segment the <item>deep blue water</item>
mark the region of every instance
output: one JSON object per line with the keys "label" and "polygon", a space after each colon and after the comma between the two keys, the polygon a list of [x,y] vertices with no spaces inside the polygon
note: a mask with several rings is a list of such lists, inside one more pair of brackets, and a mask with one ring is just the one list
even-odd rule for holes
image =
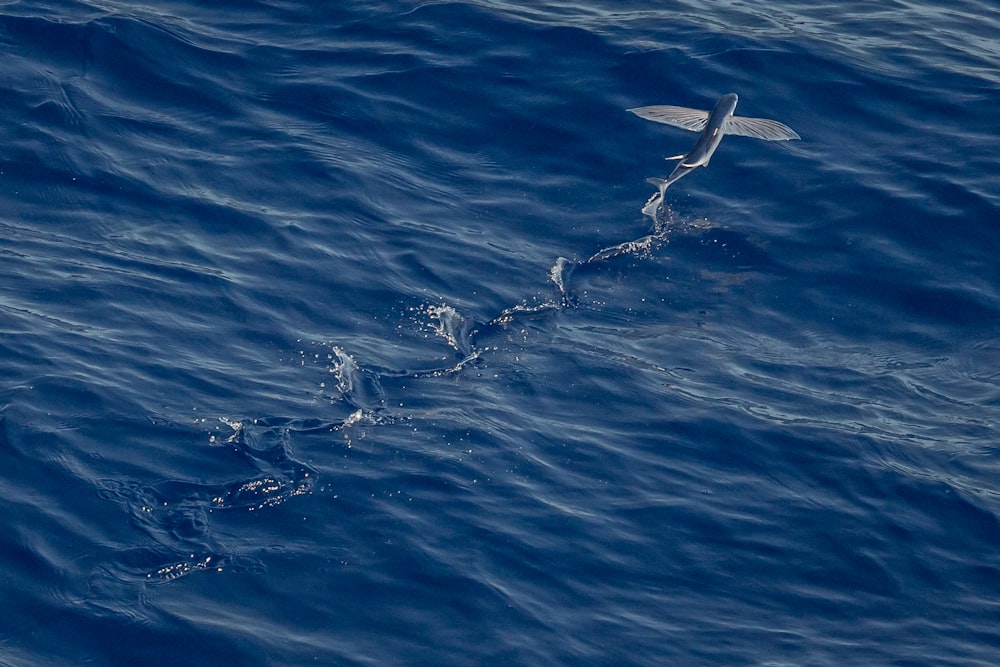
{"label": "deep blue water", "polygon": [[[1000,663],[1000,188],[1000,13],[986,0],[861,2],[355,2],[5,2],[0,9],[0,362],[0,665],[872,664],[989,665]],[[778,119],[802,135],[796,143],[726,137],[711,163],[673,186],[654,220],[640,212],[653,190],[644,179],[665,176],[696,135],[636,118],[626,108],[657,103],[708,109],[726,91],[741,95],[737,114]]]}

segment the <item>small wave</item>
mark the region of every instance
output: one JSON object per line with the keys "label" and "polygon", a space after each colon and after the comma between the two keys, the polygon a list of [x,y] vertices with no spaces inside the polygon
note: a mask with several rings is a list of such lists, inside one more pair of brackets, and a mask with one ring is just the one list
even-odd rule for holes
{"label": "small wave", "polygon": [[309,466],[292,458],[289,451],[288,430],[283,424],[271,425],[259,420],[240,421],[223,418],[219,420],[233,431],[228,437],[212,436],[211,443],[231,447],[234,455],[233,467],[243,469],[248,463],[256,472],[250,475],[240,474],[237,478],[211,481],[168,479],[146,483],[118,480],[105,480],[100,483],[100,496],[124,506],[132,526],[143,533],[154,545],[137,552],[118,554],[103,568],[115,578],[143,578],[170,581],[194,572],[222,569],[224,563],[240,556],[220,543],[213,529],[212,514],[216,512],[256,512],[276,507],[294,498],[312,493],[316,477],[315,471]]}
{"label": "small wave", "polygon": [[385,395],[377,373],[364,369],[356,362],[354,358],[339,347],[335,346],[331,349],[335,356],[334,363],[330,370],[334,375],[337,381],[337,388],[346,402],[357,410],[368,411],[376,410],[385,405]]}
{"label": "small wave", "polygon": [[455,350],[467,356],[472,354],[469,338],[467,321],[457,310],[450,306],[443,304],[435,306],[428,306],[425,311],[432,319],[432,325],[434,332],[444,339]]}

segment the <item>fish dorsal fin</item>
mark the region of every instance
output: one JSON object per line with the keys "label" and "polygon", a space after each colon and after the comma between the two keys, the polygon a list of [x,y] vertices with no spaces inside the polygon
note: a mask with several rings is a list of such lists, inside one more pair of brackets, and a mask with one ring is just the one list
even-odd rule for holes
{"label": "fish dorsal fin", "polygon": [[801,139],[799,135],[789,127],[777,121],[767,119],[732,116],[723,124],[722,130],[726,134],[749,137],[773,141]]}
{"label": "fish dorsal fin", "polygon": [[709,112],[684,107],[664,105],[656,105],[629,109],[629,111],[644,119],[677,127],[697,132],[701,131],[706,127],[709,116]]}

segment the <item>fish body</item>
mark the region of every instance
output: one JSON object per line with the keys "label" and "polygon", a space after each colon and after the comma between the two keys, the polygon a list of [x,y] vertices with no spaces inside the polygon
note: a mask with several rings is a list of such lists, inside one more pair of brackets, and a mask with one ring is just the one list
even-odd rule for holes
{"label": "fish body", "polygon": [[667,187],[698,167],[707,167],[725,134],[752,137],[771,141],[800,139],[799,135],[786,125],[774,120],[734,116],[734,112],[738,102],[738,94],[730,93],[721,97],[711,112],[675,106],[661,105],[634,108],[627,110],[642,118],[701,133],[693,147],[685,154],[666,158],[680,162],[666,179],[657,179],[655,184],[660,190],[661,199]]}

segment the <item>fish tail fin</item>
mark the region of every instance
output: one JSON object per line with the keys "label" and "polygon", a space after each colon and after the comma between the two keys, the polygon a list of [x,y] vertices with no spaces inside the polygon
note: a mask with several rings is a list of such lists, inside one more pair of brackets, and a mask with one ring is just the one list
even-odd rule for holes
{"label": "fish tail fin", "polygon": [[648,183],[659,189],[662,196],[669,184],[667,180],[655,177],[651,177],[646,179]]}
{"label": "fish tail fin", "polygon": [[670,183],[666,179],[652,177],[645,180],[658,189],[658,192],[653,194],[642,208],[642,213],[656,221],[658,212],[664,204],[664,199],[665,191]]}

